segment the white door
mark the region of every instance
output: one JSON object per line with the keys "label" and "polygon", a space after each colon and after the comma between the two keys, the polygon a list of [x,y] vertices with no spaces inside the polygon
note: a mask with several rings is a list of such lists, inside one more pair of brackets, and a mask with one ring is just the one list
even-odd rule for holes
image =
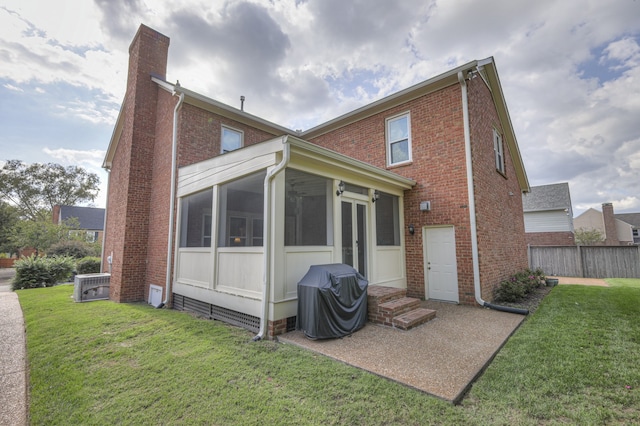
{"label": "white door", "polygon": [[459,302],[458,288],[457,269],[454,227],[423,228],[423,243],[426,295],[428,299],[433,299],[452,302]]}

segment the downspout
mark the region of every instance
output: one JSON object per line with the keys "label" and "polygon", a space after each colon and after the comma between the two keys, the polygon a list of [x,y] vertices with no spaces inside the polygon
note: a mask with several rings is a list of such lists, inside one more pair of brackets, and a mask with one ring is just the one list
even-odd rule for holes
{"label": "downspout", "polygon": [[463,118],[465,145],[466,166],[468,186],[468,198],[471,240],[473,271],[475,301],[481,306],[496,310],[524,315],[529,314],[528,310],[492,304],[483,300],[481,296],[480,274],[478,252],[477,229],[474,188],[471,145],[467,85],[465,77],[462,71],[458,71],[458,77],[461,87],[462,96]]}
{"label": "downspout", "polygon": [[[105,212],[103,224],[103,232],[101,246],[101,260],[100,271],[104,273],[104,259],[105,251],[106,231],[108,211],[108,201],[110,181],[110,169],[105,167],[105,171],[106,171],[108,175],[107,184],[107,197],[105,207]],[[110,275],[111,272],[111,262],[107,261]],[[108,260],[112,260],[112,253]]]}
{"label": "downspout", "polygon": [[[184,100],[184,93],[180,93],[178,101],[174,109],[172,143],[172,158],[171,167],[170,190],[170,203],[167,248],[167,260],[165,290],[165,297],[161,304],[157,308],[163,308],[168,302],[171,294],[172,274],[173,241],[174,235],[174,219],[176,184],[176,174],[177,154],[178,112]],[[174,89],[174,95],[178,94]]]}
{"label": "downspout", "polygon": [[282,136],[283,150],[283,157],[279,164],[278,164],[266,174],[264,181],[264,221],[265,227],[263,231],[263,236],[264,260],[263,269],[264,273],[263,278],[262,302],[259,333],[253,337],[252,341],[258,341],[264,338],[267,330],[270,286],[271,282],[270,278],[271,272],[271,257],[272,253],[271,246],[271,228],[272,216],[271,212],[272,204],[271,183],[274,177],[287,166],[290,160],[290,145],[287,141],[288,136]]}

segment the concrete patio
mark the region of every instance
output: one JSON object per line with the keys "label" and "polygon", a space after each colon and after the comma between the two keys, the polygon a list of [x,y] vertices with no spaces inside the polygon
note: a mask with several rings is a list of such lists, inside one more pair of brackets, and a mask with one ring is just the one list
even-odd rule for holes
{"label": "concrete patio", "polygon": [[281,342],[296,345],[324,355],[455,403],[460,401],[473,382],[483,371],[506,341],[524,320],[524,316],[477,307],[458,305],[439,302],[427,301],[422,303],[423,307],[437,311],[437,318],[411,330],[405,331],[368,323],[365,327],[348,337],[324,340],[310,340],[300,331],[290,332],[278,337]]}

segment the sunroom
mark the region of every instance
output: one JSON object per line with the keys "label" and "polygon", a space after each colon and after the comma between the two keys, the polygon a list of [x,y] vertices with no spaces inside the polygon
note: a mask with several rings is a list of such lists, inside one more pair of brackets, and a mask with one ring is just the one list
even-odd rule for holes
{"label": "sunroom", "polygon": [[414,185],[414,181],[290,136],[279,138],[243,148],[179,169],[177,185],[178,200],[173,283],[174,306],[208,311],[210,316],[265,333],[267,325],[294,321],[297,311],[297,283],[314,264],[348,263],[365,276],[371,285],[406,288],[403,205],[403,193]]}

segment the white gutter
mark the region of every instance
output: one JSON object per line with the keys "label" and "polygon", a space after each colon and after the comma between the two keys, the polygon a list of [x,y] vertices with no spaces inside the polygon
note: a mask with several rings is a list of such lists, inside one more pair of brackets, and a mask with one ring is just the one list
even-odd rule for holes
{"label": "white gutter", "polygon": [[480,274],[478,252],[477,230],[475,200],[472,160],[472,155],[470,135],[467,83],[463,71],[458,71],[458,79],[461,85],[463,114],[463,121],[465,145],[465,150],[466,166],[468,186],[468,198],[471,240],[473,270],[474,288],[474,294],[476,302],[481,306],[502,311],[527,315],[528,310],[495,305],[484,301],[481,296],[481,291]]}
{"label": "white gutter", "polygon": [[[157,307],[160,308],[167,304],[169,300],[171,292],[172,276],[172,258],[173,254],[174,222],[175,199],[177,152],[177,138],[178,112],[184,100],[184,93],[180,93],[178,101],[174,109],[172,143],[172,154],[170,187],[170,203],[167,248],[167,262],[166,271],[165,294],[163,302]],[[174,95],[176,95],[177,91],[174,91]]]}
{"label": "white gutter", "polygon": [[264,181],[264,220],[265,228],[263,232],[264,263],[263,268],[264,273],[263,278],[263,284],[262,301],[259,333],[253,338],[253,342],[263,339],[267,330],[270,286],[271,264],[271,256],[272,252],[271,247],[272,198],[271,189],[271,182],[275,176],[287,166],[290,160],[290,145],[287,140],[288,136],[282,136],[283,150],[283,157],[280,163],[278,164],[266,174]]}

